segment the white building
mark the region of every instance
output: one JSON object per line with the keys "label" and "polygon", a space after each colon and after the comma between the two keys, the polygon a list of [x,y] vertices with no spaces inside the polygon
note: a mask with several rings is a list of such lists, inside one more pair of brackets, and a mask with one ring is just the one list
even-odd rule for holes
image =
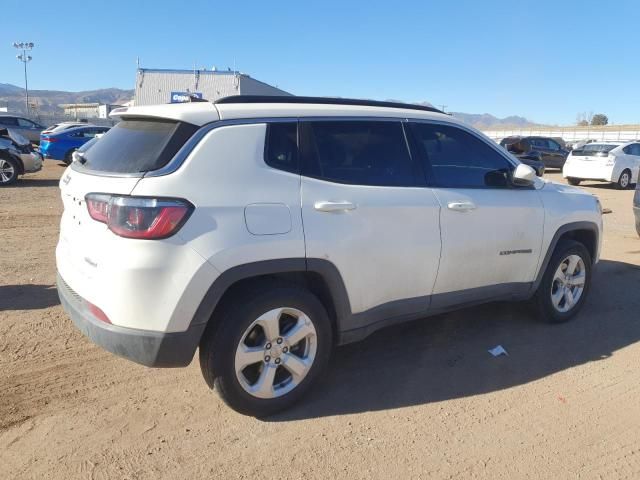
{"label": "white building", "polygon": [[64,110],[64,115],[76,119],[105,118],[109,118],[109,114],[114,108],[118,108],[119,105],[104,104],[96,103],[77,103],[73,104],[62,104],[58,105]]}
{"label": "white building", "polygon": [[292,95],[287,92],[252,78],[248,75],[239,72],[210,70],[180,70],[139,68],[136,75],[135,98],[135,105],[146,105],[185,102],[191,94],[212,101],[223,97],[235,95],[271,95],[275,96]]}

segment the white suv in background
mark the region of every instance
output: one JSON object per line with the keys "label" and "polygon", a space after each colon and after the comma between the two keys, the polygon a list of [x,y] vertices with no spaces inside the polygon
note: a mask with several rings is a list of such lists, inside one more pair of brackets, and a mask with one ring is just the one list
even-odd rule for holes
{"label": "white suv in background", "polygon": [[58,288],[62,304],[82,333],[111,352],[151,367],[177,367],[189,365],[198,346],[203,377],[234,410],[263,417],[289,406],[307,392],[326,366],[334,346],[359,340],[380,328],[487,301],[534,299],[543,320],[565,322],[583,306],[600,249],[602,222],[598,199],[578,189],[544,181],[484,135],[436,109],[394,103],[322,98],[237,96],[211,102],[137,107],[116,111],[121,121],[67,169],[60,181],[64,210],[57,249]]}
{"label": "white suv in background", "polygon": [[572,185],[579,185],[582,180],[596,180],[614,183],[618,189],[626,189],[637,183],[640,167],[640,142],[620,142],[608,141],[606,142],[597,142],[586,144],[582,148],[571,151],[563,168],[563,176]]}

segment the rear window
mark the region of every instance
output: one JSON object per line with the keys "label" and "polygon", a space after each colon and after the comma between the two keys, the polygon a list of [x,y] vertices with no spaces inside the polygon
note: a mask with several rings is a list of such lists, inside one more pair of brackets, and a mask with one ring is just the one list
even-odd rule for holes
{"label": "rear window", "polygon": [[616,144],[600,144],[592,143],[585,145],[581,148],[577,150],[573,150],[572,155],[575,156],[603,155],[606,156],[607,153],[616,148],[620,146]]}
{"label": "rear window", "polygon": [[198,127],[186,123],[161,119],[132,119],[122,121],[112,128],[83,155],[84,162],[82,167],[90,170],[115,173],[137,173],[156,170],[166,165],[169,161],[195,132]]}
{"label": "rear window", "polygon": [[591,143],[593,144],[588,144],[583,147],[582,150],[589,152],[608,152],[619,146],[620,145],[614,144],[597,144]]}

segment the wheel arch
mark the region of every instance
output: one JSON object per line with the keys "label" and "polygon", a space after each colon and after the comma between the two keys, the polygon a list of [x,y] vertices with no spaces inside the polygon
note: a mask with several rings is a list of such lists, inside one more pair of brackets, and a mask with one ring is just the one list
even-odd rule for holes
{"label": "wheel arch", "polygon": [[281,281],[302,286],[308,289],[317,296],[325,308],[332,323],[334,340],[338,338],[344,322],[351,314],[350,304],[342,278],[334,264],[326,260],[319,259],[289,258],[254,262],[233,267],[223,272],[211,285],[200,304],[191,322],[192,326],[206,324],[206,330],[216,329],[216,312],[223,308],[225,303],[241,292],[277,281]]}
{"label": "wheel arch", "polygon": [[24,173],[24,165],[21,159],[17,156],[13,155],[5,150],[0,150],[0,158],[2,158],[8,160],[12,160],[16,162],[18,167],[18,175],[23,175]]}
{"label": "wheel arch", "polygon": [[576,222],[563,225],[556,231],[550,243],[544,258],[539,268],[532,290],[535,292],[541,282],[549,262],[558,244],[565,239],[575,240],[585,245],[591,256],[592,264],[594,264],[597,256],[599,244],[599,228],[595,223],[588,221]]}

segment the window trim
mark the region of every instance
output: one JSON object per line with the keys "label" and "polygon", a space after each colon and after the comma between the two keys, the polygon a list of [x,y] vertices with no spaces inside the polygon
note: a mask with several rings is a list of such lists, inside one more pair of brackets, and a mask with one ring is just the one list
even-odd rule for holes
{"label": "window trim", "polygon": [[[407,119],[406,123],[410,126],[411,123],[425,123],[435,125],[440,125],[459,129],[471,135],[488,146],[496,152],[513,168],[512,173],[518,165],[517,160],[513,157],[502,147],[491,140],[485,138],[466,126],[451,122],[427,119]],[[433,173],[431,162],[422,147],[420,147],[417,139],[415,139],[417,149],[422,163],[426,169],[425,173],[429,172],[426,181],[426,185],[431,188],[452,189],[476,189],[499,190],[512,190],[533,189],[533,186],[516,186],[510,181],[506,187],[478,186],[468,186],[452,187],[439,185],[435,180]],[[409,131],[413,130],[409,127]]]}
{"label": "window trim", "polygon": [[[321,181],[333,184],[377,188],[423,188],[427,186],[424,180],[425,177],[419,162],[411,148],[409,137],[405,125],[407,118],[402,117],[358,117],[348,116],[342,117],[338,116],[336,117],[300,117],[298,130],[299,140],[300,164],[301,166],[300,173],[302,177],[315,179]],[[336,179],[330,179],[309,173],[309,135],[312,135],[308,124],[321,122],[374,122],[399,123],[401,127],[405,146],[411,166],[412,176],[414,183],[413,185],[373,185],[343,181]]]}

